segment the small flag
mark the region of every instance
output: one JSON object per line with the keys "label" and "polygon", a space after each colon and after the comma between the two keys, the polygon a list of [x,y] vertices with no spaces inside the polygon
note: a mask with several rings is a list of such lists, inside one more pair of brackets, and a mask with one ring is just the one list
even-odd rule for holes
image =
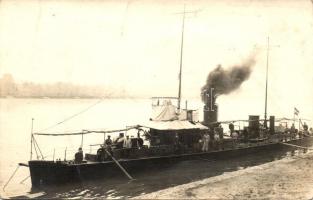
{"label": "small flag", "polygon": [[294,114],[298,116],[299,115],[299,111],[295,106],[294,108]]}

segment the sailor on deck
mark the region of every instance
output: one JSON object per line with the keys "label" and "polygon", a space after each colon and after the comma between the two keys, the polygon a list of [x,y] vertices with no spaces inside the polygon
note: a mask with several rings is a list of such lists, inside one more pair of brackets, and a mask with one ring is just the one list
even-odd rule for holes
{"label": "sailor on deck", "polygon": [[[233,131],[235,132],[231,133],[231,135],[233,147],[235,147],[237,143],[238,137],[239,136],[237,131]],[[248,133],[246,129],[244,131],[245,136],[245,140],[248,140]]]}
{"label": "sailor on deck", "polygon": [[[104,143],[104,147],[112,156],[113,154],[112,148],[113,140],[112,142],[111,137],[109,134],[108,136]],[[106,154],[108,154],[104,149],[103,149]],[[110,155],[106,155],[107,158],[109,156],[110,158]]]}
{"label": "sailor on deck", "polygon": [[215,129],[214,134],[214,142],[215,146],[214,144],[215,148],[219,149],[220,147],[220,140],[221,142],[219,135],[219,134]]}
{"label": "sailor on deck", "polygon": [[307,126],[306,122],[304,122],[303,127],[304,131],[308,131],[308,124]]}
{"label": "sailor on deck", "polygon": [[82,163],[83,159],[83,151],[81,147],[80,146],[77,153],[75,153],[75,161],[74,159],[75,163]]}
{"label": "sailor on deck", "polygon": [[126,139],[124,139],[123,146],[123,148],[131,148],[132,146],[131,140],[127,134]]}
{"label": "sailor on deck", "polygon": [[[293,139],[296,138],[296,129],[294,123],[292,123],[292,126],[290,128],[290,132],[291,136]],[[288,133],[288,129],[286,126],[286,129],[285,134]]]}
{"label": "sailor on deck", "polygon": [[291,133],[295,133],[295,126],[293,122],[292,125],[290,128]]}
{"label": "sailor on deck", "polygon": [[309,133],[309,128],[307,124],[306,123],[305,121],[303,125],[304,135],[308,135]]}
{"label": "sailor on deck", "polygon": [[109,134],[106,140],[105,139],[105,143],[107,146],[111,146],[113,142],[112,143],[111,137]]}
{"label": "sailor on deck", "polygon": [[131,147],[132,149],[132,144],[131,140],[128,135],[127,135],[125,139],[124,138],[123,146],[124,150],[123,148],[124,154],[125,157],[129,157],[130,151]]}
{"label": "sailor on deck", "polygon": [[202,151],[206,151],[207,152],[209,148],[210,136],[208,133],[205,133],[203,136],[203,142]]}
{"label": "sailor on deck", "polygon": [[229,128],[231,135],[234,131],[234,124],[232,123],[229,124]]}
{"label": "sailor on deck", "polygon": [[120,133],[118,137],[118,138],[115,139],[114,143],[116,144],[116,148],[120,149],[123,148],[124,138],[124,133]]}
{"label": "sailor on deck", "polygon": [[143,146],[144,141],[143,140],[140,136],[141,135],[138,135],[137,142],[137,146],[138,148],[142,148]]}

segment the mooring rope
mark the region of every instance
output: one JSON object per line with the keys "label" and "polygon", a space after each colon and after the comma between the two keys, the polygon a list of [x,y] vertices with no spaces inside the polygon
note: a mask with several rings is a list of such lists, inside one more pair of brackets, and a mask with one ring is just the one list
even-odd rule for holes
{"label": "mooring rope", "polygon": [[9,179],[5,185],[4,185],[3,190],[3,192],[5,188],[14,176],[19,168],[20,166],[21,165],[17,165],[17,167]]}

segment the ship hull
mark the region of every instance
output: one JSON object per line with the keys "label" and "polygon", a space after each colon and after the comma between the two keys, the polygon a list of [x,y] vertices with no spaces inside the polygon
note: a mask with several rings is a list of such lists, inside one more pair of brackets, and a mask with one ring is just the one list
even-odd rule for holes
{"label": "ship hull", "polygon": [[[102,178],[115,178],[125,176],[119,167],[112,161],[83,163],[81,164],[75,164],[67,162],[44,161],[40,160],[29,161],[29,166],[31,178],[32,186],[37,187],[44,185],[63,184],[61,183],[80,182],[86,180],[90,180]],[[151,169],[173,164],[181,161],[199,158],[214,159],[226,159],[239,156],[256,153],[257,152],[271,150],[276,151],[285,148],[285,145],[278,143],[265,143],[261,144],[256,144],[242,148],[231,149],[218,151],[213,151],[202,153],[197,153],[151,157],[136,159],[129,159],[119,160],[119,162],[131,175],[147,170],[151,170]],[[298,145],[309,146],[313,145],[313,137],[304,137],[306,138],[292,140],[285,143]]]}

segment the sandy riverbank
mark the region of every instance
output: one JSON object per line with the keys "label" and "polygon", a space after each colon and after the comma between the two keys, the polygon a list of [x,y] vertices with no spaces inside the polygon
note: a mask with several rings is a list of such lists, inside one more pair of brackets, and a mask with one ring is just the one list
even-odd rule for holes
{"label": "sandy riverbank", "polygon": [[237,171],[228,173],[218,176],[166,189],[136,197],[134,199],[218,199],[313,199],[313,153],[307,153],[307,154],[284,159]]}

